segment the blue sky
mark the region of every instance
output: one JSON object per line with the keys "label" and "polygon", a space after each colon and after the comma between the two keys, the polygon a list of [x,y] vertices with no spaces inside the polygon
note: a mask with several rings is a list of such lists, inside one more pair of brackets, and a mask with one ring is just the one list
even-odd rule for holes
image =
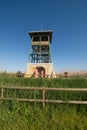
{"label": "blue sky", "polygon": [[30,47],[31,41],[28,32],[33,31],[40,31],[41,29],[41,24],[43,30],[53,30],[53,34],[51,50],[52,50],[52,55],[55,71],[58,72],[65,70],[87,70],[87,0],[0,0],[0,71],[4,71],[4,70],[12,72],[16,72],[19,70],[25,73],[26,65],[30,51]]}

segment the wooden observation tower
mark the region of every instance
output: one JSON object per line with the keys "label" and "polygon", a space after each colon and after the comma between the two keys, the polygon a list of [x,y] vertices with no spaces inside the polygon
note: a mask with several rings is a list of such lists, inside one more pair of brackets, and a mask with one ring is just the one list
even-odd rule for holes
{"label": "wooden observation tower", "polygon": [[52,35],[52,31],[50,30],[46,31],[41,31],[29,32],[29,33],[31,40],[31,51],[29,55],[29,63],[28,61],[26,70],[25,74],[25,77],[36,77],[34,78],[38,77],[36,78],[40,77],[44,78],[45,77],[55,77],[55,73],[54,73],[52,60],[51,47]]}

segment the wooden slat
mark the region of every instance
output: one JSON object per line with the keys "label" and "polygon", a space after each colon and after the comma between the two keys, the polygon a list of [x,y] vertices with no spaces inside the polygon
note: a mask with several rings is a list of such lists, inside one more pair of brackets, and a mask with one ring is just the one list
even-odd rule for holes
{"label": "wooden slat", "polygon": [[45,95],[46,91],[82,91],[87,92],[87,88],[53,88],[39,87],[0,87],[1,91],[1,95],[0,99],[1,101],[4,100],[14,100],[11,98],[6,98],[4,97],[4,93],[5,89],[9,89],[9,90],[13,89],[24,90],[34,90],[32,91],[37,90],[42,91],[42,99],[35,99],[21,98],[15,98],[15,100],[23,102],[42,102],[44,108],[46,102],[47,103],[62,103],[66,104],[64,103],[71,104],[87,104],[87,101],[81,101],[67,100],[68,101],[62,100],[50,100],[46,99],[46,97],[45,96],[47,95]]}
{"label": "wooden slat", "polygon": [[[82,101],[68,100],[67,101],[61,100],[47,100],[47,99],[43,101],[43,99],[25,99],[15,98],[15,100],[23,102],[36,102],[49,103],[58,103],[67,104],[65,103],[70,104],[87,104],[87,101]],[[14,100],[11,98],[3,98],[3,101],[4,100]],[[0,100],[2,100],[2,98],[0,98]],[[43,105],[43,107],[44,107],[44,106]]]}
{"label": "wooden slat", "polygon": [[39,87],[2,87],[0,88],[9,89],[13,89],[26,90],[46,90],[49,91],[47,90],[52,91],[83,91],[87,92],[87,88],[53,88]]}
{"label": "wooden slat", "polygon": [[66,100],[68,101],[60,100],[45,100],[45,102],[50,103],[61,103],[66,104],[64,103],[71,104],[87,104],[87,101],[80,101],[76,100],[78,101],[72,100]]}

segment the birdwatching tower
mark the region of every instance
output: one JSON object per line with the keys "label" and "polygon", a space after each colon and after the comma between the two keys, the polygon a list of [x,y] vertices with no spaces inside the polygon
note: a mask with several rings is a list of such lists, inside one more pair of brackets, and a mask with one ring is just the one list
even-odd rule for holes
{"label": "birdwatching tower", "polygon": [[52,59],[51,48],[52,35],[52,31],[48,31],[50,30],[46,31],[41,31],[29,32],[29,33],[31,40],[31,51],[29,55],[29,63],[28,61],[26,70],[25,74],[25,77],[36,77],[34,78],[38,77],[36,78],[40,77],[44,78],[45,77],[55,77],[55,73],[54,72]]}

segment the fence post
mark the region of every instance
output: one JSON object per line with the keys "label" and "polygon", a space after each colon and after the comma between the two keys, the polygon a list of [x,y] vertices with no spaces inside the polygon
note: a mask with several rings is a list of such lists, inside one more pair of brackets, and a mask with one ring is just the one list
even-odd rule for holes
{"label": "fence post", "polygon": [[1,97],[2,101],[4,97],[4,89],[5,88],[1,87]]}
{"label": "fence post", "polygon": [[43,87],[43,109],[45,106],[45,89]]}

